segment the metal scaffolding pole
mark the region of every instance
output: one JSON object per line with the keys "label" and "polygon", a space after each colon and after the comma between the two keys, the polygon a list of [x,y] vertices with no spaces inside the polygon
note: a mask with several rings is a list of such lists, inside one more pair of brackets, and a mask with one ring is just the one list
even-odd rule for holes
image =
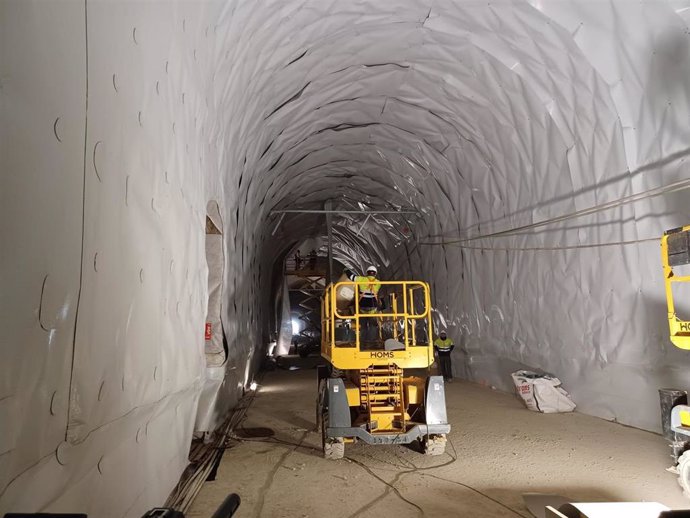
{"label": "metal scaffolding pole", "polygon": [[332,216],[333,212],[332,207],[332,199],[327,199],[324,205],[324,209],[326,214],[327,234],[328,244],[327,242],[328,256],[327,279],[327,284],[332,283],[333,281],[333,264],[332,241]]}
{"label": "metal scaffolding pole", "polygon": [[417,211],[403,210],[398,211],[396,210],[350,210],[328,209],[283,209],[279,210],[273,210],[269,212],[272,214],[278,214],[291,213],[298,214],[302,213],[307,214],[361,214],[365,215],[382,214],[388,214],[392,215],[399,214],[421,214]]}

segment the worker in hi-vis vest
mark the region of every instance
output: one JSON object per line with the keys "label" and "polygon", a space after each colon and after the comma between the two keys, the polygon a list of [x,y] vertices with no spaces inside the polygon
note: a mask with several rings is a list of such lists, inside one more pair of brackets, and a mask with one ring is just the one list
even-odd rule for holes
{"label": "worker in hi-vis vest", "polygon": [[378,293],[382,285],[377,278],[377,269],[374,265],[367,268],[367,276],[357,276],[351,271],[346,269],[344,272],[347,277],[358,284],[359,302],[359,309],[360,313],[377,313],[379,306]]}
{"label": "worker in hi-vis vest", "polygon": [[[359,298],[359,312],[363,314],[367,313],[372,314],[377,313],[379,308],[379,302],[378,293],[382,285],[377,278],[377,268],[374,266],[368,266],[366,276],[358,276],[351,271],[346,269],[344,272],[348,279],[357,283],[357,291]],[[373,317],[360,318],[361,343],[375,343],[378,335],[378,324],[377,319]]]}
{"label": "worker in hi-vis vest", "polygon": [[441,331],[438,336],[434,341],[434,348],[439,361],[441,373],[446,382],[451,382],[453,377],[451,358],[451,353],[455,346],[455,345],[451,338],[447,338],[446,331]]}

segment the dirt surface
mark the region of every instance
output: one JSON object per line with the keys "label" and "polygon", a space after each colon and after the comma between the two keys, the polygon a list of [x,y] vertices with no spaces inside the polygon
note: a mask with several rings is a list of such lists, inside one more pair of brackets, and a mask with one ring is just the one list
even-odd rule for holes
{"label": "dirt surface", "polygon": [[530,412],[514,396],[458,380],[446,386],[448,411],[452,428],[446,455],[428,458],[405,446],[346,445],[346,459],[331,462],[321,458],[320,435],[315,432],[316,371],[310,370],[280,370],[266,374],[241,428],[221,461],[216,480],[205,484],[187,516],[191,518],[208,518],[229,491],[239,493],[243,501],[236,518],[283,517],[287,518],[350,517],[447,517],[458,516],[487,517],[530,517],[521,495],[528,492],[559,494],[576,501],[658,501],[672,508],[690,507],[690,503],[682,495],[674,475],[664,471],[670,464],[670,448],[661,436],[579,414],[546,415]]}

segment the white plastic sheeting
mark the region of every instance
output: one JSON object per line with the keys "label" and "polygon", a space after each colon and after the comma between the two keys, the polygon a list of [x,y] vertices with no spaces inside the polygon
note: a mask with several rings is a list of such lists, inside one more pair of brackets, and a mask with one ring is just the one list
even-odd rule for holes
{"label": "white plastic sheeting", "polygon": [[[217,15],[217,6],[182,4],[11,1],[0,3],[2,127],[2,309],[3,337],[0,364],[0,514],[9,511],[85,512],[98,517],[141,516],[147,508],[163,502],[186,465],[199,396],[205,379],[204,328],[207,300],[207,270],[204,251],[206,202],[223,196],[217,156],[208,155],[210,123],[206,119],[204,84],[211,74],[210,62],[194,56],[194,41],[204,41],[204,21]],[[260,341],[251,314],[261,318],[248,282],[227,281],[242,278],[249,265],[231,263],[226,268],[226,331],[232,347],[216,410],[228,410],[252,373],[251,351]],[[226,258],[250,248],[242,236],[226,245]],[[233,195],[220,205],[223,212],[235,201]]]}
{"label": "white plastic sheeting", "polygon": [[293,331],[289,289],[286,276],[281,284],[281,291],[280,295],[277,299],[279,303],[277,310],[276,320],[279,324],[276,343],[276,349],[274,352],[276,356],[285,355],[289,353],[292,342]]}
{"label": "white plastic sheeting", "polygon": [[207,227],[205,248],[208,271],[208,300],[205,323],[205,348],[206,377],[198,406],[195,431],[202,432],[214,431],[224,416],[218,412],[220,390],[225,377],[225,368],[226,354],[223,342],[224,340],[221,320],[222,316],[222,296],[224,260],[223,253],[223,238],[222,234],[210,233]]}
{"label": "white plastic sheeting", "polygon": [[581,411],[649,429],[658,429],[657,387],[690,385],[688,355],[668,344],[657,241],[662,230],[688,222],[688,192],[682,190],[619,205],[626,196],[652,192],[688,178],[690,63],[688,36],[689,1],[470,0],[129,2],[8,0],[0,4],[0,134],[3,341],[0,362],[0,510],[88,511],[92,516],[136,516],[164,499],[183,467],[205,376],[203,329],[207,300],[204,223],[207,201],[217,199],[224,228],[223,322],[230,348],[217,403],[221,415],[252,377],[268,335],[272,261],[304,236],[323,233],[322,217],[287,215],[276,233],[271,208],[319,207],[330,197],[341,207],[414,207],[420,216],[343,217],[336,220],[337,258],[351,267],[379,264],[383,278],[415,277],[431,281],[438,323],[447,326],[470,378],[510,389],[510,372],[524,367],[545,369],[560,377]]}
{"label": "white plastic sheeting", "polygon": [[205,247],[208,271],[208,303],[206,316],[205,339],[206,366],[221,366],[225,360],[225,353],[223,343],[223,332],[221,323],[223,270],[222,242],[223,238],[220,234],[207,234]]}

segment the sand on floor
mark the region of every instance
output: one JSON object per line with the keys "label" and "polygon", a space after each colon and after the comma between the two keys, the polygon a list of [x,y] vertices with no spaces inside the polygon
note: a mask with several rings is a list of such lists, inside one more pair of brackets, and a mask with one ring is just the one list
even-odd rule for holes
{"label": "sand on floor", "polygon": [[346,446],[346,459],[331,462],[322,458],[320,433],[315,432],[316,370],[307,369],[294,371],[280,370],[266,374],[241,426],[250,432],[257,427],[269,428],[274,435],[270,438],[250,437],[239,428],[241,439],[233,440],[224,455],[215,481],[206,482],[187,516],[191,518],[209,517],[228,492],[237,492],[243,500],[236,518],[283,517],[287,518],[350,517],[442,517],[446,516],[501,517],[532,516],[524,505],[522,495],[529,492],[559,494],[576,501],[657,501],[673,508],[690,508],[690,501],[684,498],[674,475],[664,470],[671,464],[670,449],[662,436],[576,413],[546,415],[528,411],[514,396],[460,380],[446,386],[448,415],[453,426],[445,456],[427,457],[406,446],[372,446],[361,443]]}

